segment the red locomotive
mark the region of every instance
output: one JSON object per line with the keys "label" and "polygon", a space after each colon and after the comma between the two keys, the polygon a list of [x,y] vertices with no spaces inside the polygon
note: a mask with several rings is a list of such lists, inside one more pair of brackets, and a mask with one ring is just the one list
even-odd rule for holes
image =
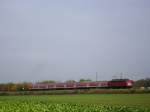
{"label": "red locomotive", "polygon": [[131,88],[132,87],[134,82],[132,80],[126,79],[116,79],[112,80],[108,82],[108,86],[112,88]]}
{"label": "red locomotive", "polygon": [[131,88],[133,85],[133,81],[128,79],[114,79],[110,81],[104,81],[88,82],[80,82],[64,83],[56,83],[40,84],[41,83],[32,84],[31,90],[54,90],[58,89],[56,90],[63,89],[81,89],[96,88]]}

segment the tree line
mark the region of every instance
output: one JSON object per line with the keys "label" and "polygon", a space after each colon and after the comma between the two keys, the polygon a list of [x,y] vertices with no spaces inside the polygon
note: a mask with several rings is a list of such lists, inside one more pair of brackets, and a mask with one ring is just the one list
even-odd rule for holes
{"label": "tree line", "polygon": [[1,83],[0,86],[0,91],[20,91],[29,90],[29,87],[30,89],[32,85],[30,85],[32,84],[28,82],[25,82],[21,83]]}
{"label": "tree line", "polygon": [[150,87],[150,78],[144,78],[146,79],[141,79],[134,82],[134,86],[132,87],[137,88],[143,87],[146,88]]}
{"label": "tree line", "polygon": [[[32,83],[30,82],[17,83],[13,83],[12,82],[8,83],[0,83],[0,91],[25,91],[29,90],[32,86]],[[41,81],[35,82],[40,84],[53,83],[57,83],[57,81],[51,80],[43,80],[45,81]],[[91,79],[80,79],[79,82],[86,82],[93,81]],[[67,80],[66,83],[73,83],[77,81],[74,80]]]}

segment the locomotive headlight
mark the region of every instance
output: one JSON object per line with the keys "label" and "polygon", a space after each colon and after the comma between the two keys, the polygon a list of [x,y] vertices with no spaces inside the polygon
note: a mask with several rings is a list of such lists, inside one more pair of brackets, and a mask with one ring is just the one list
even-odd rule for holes
{"label": "locomotive headlight", "polygon": [[127,85],[130,86],[133,84],[130,82],[128,82]]}

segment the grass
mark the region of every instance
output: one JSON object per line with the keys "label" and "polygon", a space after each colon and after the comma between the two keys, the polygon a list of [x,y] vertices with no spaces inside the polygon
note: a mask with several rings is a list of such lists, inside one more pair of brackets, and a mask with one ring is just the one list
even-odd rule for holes
{"label": "grass", "polygon": [[0,96],[0,112],[150,112],[150,94],[80,94],[77,95],[57,95],[33,96]]}
{"label": "grass", "polygon": [[131,106],[146,107],[150,107],[150,94],[81,94],[79,95],[56,95],[34,96],[0,96],[0,101],[19,101],[37,101],[42,102],[57,103],[61,103],[78,104],[87,104],[104,105],[110,105],[115,106],[113,105],[126,106]]}

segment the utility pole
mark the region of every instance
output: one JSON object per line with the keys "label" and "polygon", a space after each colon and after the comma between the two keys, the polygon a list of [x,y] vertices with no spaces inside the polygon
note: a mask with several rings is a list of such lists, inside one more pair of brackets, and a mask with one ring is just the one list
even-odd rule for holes
{"label": "utility pole", "polygon": [[97,81],[98,78],[98,72],[96,72],[96,83],[98,80]]}
{"label": "utility pole", "polygon": [[123,73],[121,71],[120,75],[120,79],[123,79]]}

